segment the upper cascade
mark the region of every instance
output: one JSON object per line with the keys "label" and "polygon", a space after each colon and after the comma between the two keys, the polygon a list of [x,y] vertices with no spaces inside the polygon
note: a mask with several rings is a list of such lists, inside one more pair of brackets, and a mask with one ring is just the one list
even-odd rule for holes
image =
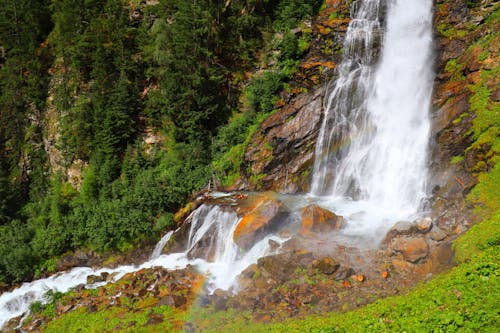
{"label": "upper cascade", "polygon": [[[432,60],[432,1],[395,0],[387,4],[386,24],[382,34],[381,24],[382,0],[361,0],[354,3],[351,10],[353,19],[349,25],[344,46],[345,54],[326,100],[323,122],[316,146],[312,188],[312,195],[333,197],[340,200],[357,201],[364,211],[377,210],[380,226],[386,222],[409,217],[418,212],[426,195],[428,139],[430,127],[429,110],[433,83]],[[378,53],[378,43],[382,43],[379,57]]]}

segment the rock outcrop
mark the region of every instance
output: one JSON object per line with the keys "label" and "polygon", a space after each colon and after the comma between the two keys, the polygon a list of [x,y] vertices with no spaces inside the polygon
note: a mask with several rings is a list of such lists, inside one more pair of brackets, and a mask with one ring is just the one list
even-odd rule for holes
{"label": "rock outcrop", "polygon": [[280,201],[274,198],[262,198],[260,202],[255,207],[245,214],[243,216],[236,227],[233,235],[235,243],[243,249],[247,249],[271,231],[276,228],[283,219],[289,212],[285,205]]}
{"label": "rock outcrop", "polygon": [[307,206],[302,209],[301,232],[305,234],[312,232],[328,232],[338,230],[345,226],[346,223],[343,217],[335,214],[315,204],[312,204]]}
{"label": "rock outcrop", "polygon": [[315,140],[319,132],[322,106],[323,89],[318,89],[313,92],[300,95],[292,102],[263,122],[258,131],[254,136],[244,157],[244,163],[250,171],[248,179],[253,175],[260,175],[261,179],[255,184],[248,180],[246,182],[249,189],[272,189],[287,193],[293,193],[308,190],[309,177],[314,158]]}
{"label": "rock outcrop", "polygon": [[434,195],[432,202],[433,214],[442,228],[449,229],[451,233],[456,233],[456,228],[464,230],[472,223],[464,199],[477,182],[476,174],[489,170],[493,164],[492,159],[495,154],[488,144],[474,143],[478,135],[472,131],[477,112],[481,112],[480,107],[494,113],[494,104],[499,102],[498,75],[493,72],[500,67],[499,49],[500,37],[493,32],[500,30],[500,23],[493,18],[500,5],[493,0],[475,1],[447,1],[439,0],[436,5],[435,18],[437,52],[436,65],[436,78],[434,86],[433,107],[433,143],[431,173],[433,175]]}

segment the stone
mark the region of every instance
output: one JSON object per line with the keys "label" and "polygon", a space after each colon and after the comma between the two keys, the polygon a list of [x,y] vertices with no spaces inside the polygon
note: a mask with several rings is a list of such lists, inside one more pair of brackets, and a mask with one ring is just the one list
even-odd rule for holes
{"label": "stone", "polygon": [[355,274],[355,272],[352,268],[348,267],[340,267],[334,275],[334,279],[337,280],[343,280],[347,279],[351,276]]}
{"label": "stone", "polygon": [[315,204],[310,204],[302,209],[302,233],[306,234],[312,231],[317,232],[326,232],[331,231],[338,230],[345,226],[345,221],[343,217],[335,214],[334,213]]}
{"label": "stone", "polygon": [[174,307],[175,305],[175,301],[173,297],[171,296],[167,296],[160,298],[160,299],[157,305],[159,307],[165,305],[170,307]]}
{"label": "stone", "polygon": [[446,238],[447,236],[447,235],[441,228],[435,227],[430,231],[429,236],[430,238],[435,241],[440,241]]}
{"label": "stone", "polygon": [[418,230],[415,223],[414,223],[407,221],[399,221],[388,231],[383,241],[383,244],[390,244],[391,241],[395,238],[401,236],[407,236],[416,234]]}
{"label": "stone", "polygon": [[418,261],[427,257],[429,253],[429,247],[425,240],[421,238],[398,237],[391,240],[390,248],[394,251],[402,253],[405,260],[409,262],[414,263],[418,262]]}
{"label": "stone", "polygon": [[300,267],[296,257],[292,254],[288,253],[283,253],[260,258],[257,263],[262,276],[266,279],[272,279],[276,281],[281,282],[288,280],[293,274],[296,268]]}
{"label": "stone", "polygon": [[424,233],[426,233],[431,229],[432,225],[432,220],[430,217],[426,217],[418,220],[417,219],[416,226],[419,232]]}
{"label": "stone", "polygon": [[273,198],[269,198],[258,205],[248,213],[242,217],[235,230],[233,236],[235,243],[240,247],[244,249],[249,249],[254,244],[265,236],[267,232],[272,231],[276,228],[278,223],[288,214],[288,210],[282,202]]}
{"label": "stone", "polygon": [[326,275],[330,275],[334,273],[340,266],[340,264],[329,257],[325,257],[320,260],[315,260],[313,263],[313,268],[317,269],[322,273]]}
{"label": "stone", "polygon": [[86,283],[89,284],[94,284],[96,283],[105,281],[106,280],[105,276],[103,279],[102,275],[100,276],[93,275],[89,275],[88,277],[87,275]]}

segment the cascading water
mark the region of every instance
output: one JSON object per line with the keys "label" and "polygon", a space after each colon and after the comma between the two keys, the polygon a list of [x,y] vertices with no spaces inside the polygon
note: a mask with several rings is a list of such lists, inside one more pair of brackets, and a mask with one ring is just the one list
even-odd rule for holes
{"label": "cascading water", "polygon": [[168,232],[167,232],[156,245],[150,257],[151,260],[154,259],[158,258],[162,253],[163,250],[167,243],[170,239],[174,232],[173,230]]}
{"label": "cascading water", "polygon": [[[239,220],[238,216],[233,212],[224,210],[221,206],[203,204],[188,217],[191,222],[186,250],[181,253],[161,254],[164,247],[172,235],[172,232],[167,233],[156,246],[148,261],[139,266],[126,265],[111,269],[104,268],[96,270],[86,267],[75,268],[68,272],[59,273],[48,278],[26,283],[11,292],[6,292],[0,295],[0,329],[11,318],[19,316],[28,311],[30,304],[36,301],[43,301],[44,294],[49,290],[55,290],[65,292],[79,285],[86,284],[88,275],[99,275],[104,272],[109,273],[113,278],[112,282],[122,278],[125,274],[147,268],[158,266],[170,269],[182,269],[189,264],[197,266],[201,272],[207,275],[209,292],[218,288],[227,289],[234,285],[235,279],[245,268],[254,263],[261,257],[271,253],[269,247],[269,239],[279,242],[284,241],[278,237],[270,235],[258,242],[242,256],[238,252],[238,248],[233,240],[233,234]],[[207,237],[211,239],[211,245],[207,252],[213,251],[214,255],[210,262],[199,258],[189,259],[189,252],[200,242]],[[106,284],[105,282],[86,286],[94,287]]]}
{"label": "cascading water", "polygon": [[317,143],[312,188],[312,195],[327,197],[325,205],[332,206],[338,213],[351,214],[358,211],[365,213],[363,218],[353,221],[350,228],[359,233],[370,233],[377,230],[387,230],[398,219],[408,218],[417,213],[425,194],[427,149],[430,124],[428,112],[432,90],[433,73],[431,69],[432,45],[432,0],[392,0],[387,3],[387,23],[385,28],[380,57],[378,61],[376,47],[381,34],[380,23],[381,0],[359,0],[354,3],[352,9],[353,18],[346,34],[344,58],[337,71],[338,75],[326,103],[323,123]]}

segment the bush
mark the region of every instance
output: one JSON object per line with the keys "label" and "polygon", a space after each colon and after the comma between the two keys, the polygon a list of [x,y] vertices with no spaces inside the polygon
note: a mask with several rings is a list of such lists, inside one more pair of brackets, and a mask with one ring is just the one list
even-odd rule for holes
{"label": "bush", "polygon": [[280,72],[274,71],[266,71],[260,75],[254,76],[251,81],[245,92],[246,100],[250,108],[256,112],[268,112],[274,109],[275,105],[278,100],[277,93],[283,88],[283,76]]}

